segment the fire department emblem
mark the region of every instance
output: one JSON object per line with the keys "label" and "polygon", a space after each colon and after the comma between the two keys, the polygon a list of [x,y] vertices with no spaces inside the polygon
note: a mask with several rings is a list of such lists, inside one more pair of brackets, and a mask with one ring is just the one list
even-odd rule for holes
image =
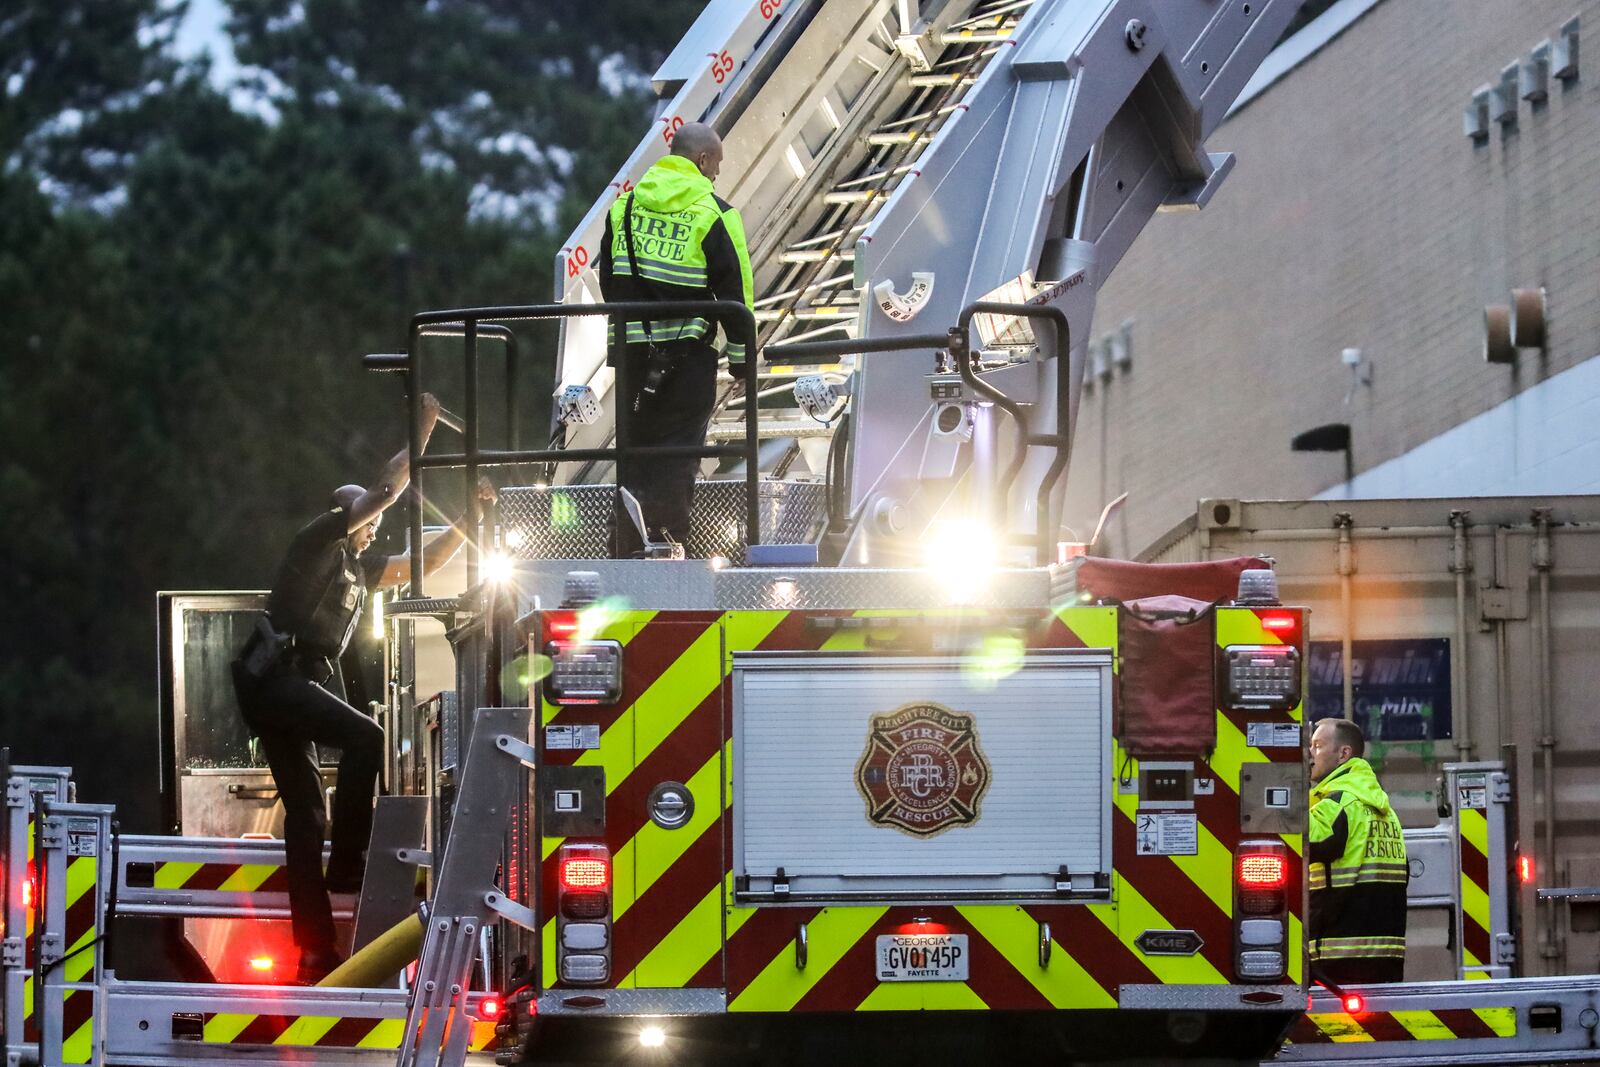
{"label": "fire department emblem", "polygon": [[991,767],[979,747],[973,716],[933,703],[917,703],[871,717],[867,746],[856,767],[856,784],[867,805],[867,817],[873,824],[890,826],[917,837],[927,837],[979,820],[981,801],[990,783]]}

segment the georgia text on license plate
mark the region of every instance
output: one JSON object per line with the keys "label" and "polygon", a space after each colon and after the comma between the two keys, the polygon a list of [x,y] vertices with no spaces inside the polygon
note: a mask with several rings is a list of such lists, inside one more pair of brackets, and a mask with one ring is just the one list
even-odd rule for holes
{"label": "georgia text on license plate", "polygon": [[893,934],[877,936],[877,976],[880,981],[966,981],[968,977],[968,936],[964,934]]}

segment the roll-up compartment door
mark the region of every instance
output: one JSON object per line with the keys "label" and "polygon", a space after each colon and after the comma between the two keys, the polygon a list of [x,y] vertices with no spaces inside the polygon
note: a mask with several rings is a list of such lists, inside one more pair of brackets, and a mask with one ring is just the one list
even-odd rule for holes
{"label": "roll-up compartment door", "polygon": [[747,901],[886,899],[1059,899],[1102,895],[1110,869],[1110,656],[1102,651],[1035,650],[1001,669],[980,657],[815,653],[737,653],[733,660],[735,891]]}

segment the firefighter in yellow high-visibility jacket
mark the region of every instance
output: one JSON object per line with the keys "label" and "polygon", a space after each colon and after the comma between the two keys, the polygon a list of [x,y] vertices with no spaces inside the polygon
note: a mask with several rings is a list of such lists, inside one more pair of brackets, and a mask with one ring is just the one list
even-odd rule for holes
{"label": "firefighter in yellow high-visibility jacket", "polygon": [[1329,718],[1318,721],[1310,741],[1311,773],[1309,852],[1310,917],[1308,927],[1311,977],[1337,985],[1401,981],[1404,966],[1408,865],[1401,825],[1370,764],[1364,759],[1365,739],[1360,727],[1345,718]]}

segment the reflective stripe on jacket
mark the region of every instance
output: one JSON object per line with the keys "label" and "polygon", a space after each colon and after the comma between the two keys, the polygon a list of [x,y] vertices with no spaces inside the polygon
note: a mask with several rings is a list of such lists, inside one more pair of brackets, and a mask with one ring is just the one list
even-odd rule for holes
{"label": "reflective stripe on jacket", "polygon": [[[633,190],[631,225],[636,264],[629,254],[624,222],[629,196],[618,196],[608,214],[597,271],[605,300],[729,300],[753,306],[753,281],[741,215],[713,193],[712,184],[689,159],[669,155],[654,163]],[[704,317],[667,316],[655,320],[627,322],[624,343],[713,342],[717,323]],[[731,363],[741,363],[754,339],[731,321],[727,325],[726,353]]]}
{"label": "reflective stripe on jacket", "polygon": [[1368,762],[1358,757],[1345,762],[1312,788],[1309,832],[1310,961],[1363,958],[1405,957],[1406,892],[1409,870],[1401,825]]}

